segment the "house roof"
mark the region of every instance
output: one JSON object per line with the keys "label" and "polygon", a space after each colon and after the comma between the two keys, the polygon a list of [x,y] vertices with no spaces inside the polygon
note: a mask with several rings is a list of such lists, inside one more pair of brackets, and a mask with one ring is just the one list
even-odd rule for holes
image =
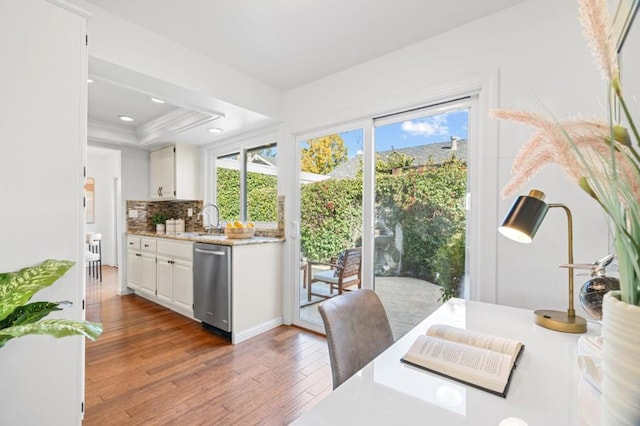
{"label": "house roof", "polygon": [[[418,166],[427,164],[430,158],[436,164],[440,164],[454,155],[458,158],[466,160],[468,155],[468,147],[467,140],[461,139],[457,139],[457,149],[451,150],[451,141],[441,142],[411,147],[390,150],[377,153],[385,160],[394,152],[406,155],[415,159],[411,166]],[[328,174],[331,178],[342,179],[355,177],[360,167],[362,155],[360,154],[351,158],[347,161],[337,166],[333,171]]]}

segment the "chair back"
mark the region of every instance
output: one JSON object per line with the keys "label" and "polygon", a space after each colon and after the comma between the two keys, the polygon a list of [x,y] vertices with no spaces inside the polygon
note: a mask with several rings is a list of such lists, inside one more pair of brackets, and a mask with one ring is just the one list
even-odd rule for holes
{"label": "chair back", "polygon": [[335,297],[324,302],[318,307],[325,327],[331,365],[333,382],[333,389],[335,389],[386,349],[393,344],[394,340],[390,325],[384,308],[380,300],[374,291],[367,289],[360,289]]}
{"label": "chair back", "polygon": [[360,278],[361,268],[361,259],[362,255],[361,248],[357,247],[358,248],[353,248],[344,250],[340,255],[337,262],[338,265],[342,267],[336,271],[336,276],[341,276],[343,280],[349,276],[358,275]]}

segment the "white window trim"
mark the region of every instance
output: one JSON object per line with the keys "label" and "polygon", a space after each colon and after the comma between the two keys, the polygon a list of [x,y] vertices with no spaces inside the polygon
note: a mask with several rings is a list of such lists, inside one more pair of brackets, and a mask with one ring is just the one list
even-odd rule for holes
{"label": "white window trim", "polygon": [[[246,157],[246,151],[255,148],[273,143],[276,143],[277,149],[281,146],[278,141],[279,133],[278,129],[270,128],[233,137],[208,145],[204,147],[204,163],[203,167],[204,173],[204,203],[216,203],[217,197],[215,183],[217,178],[215,165],[218,157],[229,155],[235,153],[239,153],[241,158]],[[245,161],[241,161],[241,173],[246,172],[243,165]],[[278,182],[281,178],[280,167],[278,167]],[[241,212],[244,207],[241,205]]]}

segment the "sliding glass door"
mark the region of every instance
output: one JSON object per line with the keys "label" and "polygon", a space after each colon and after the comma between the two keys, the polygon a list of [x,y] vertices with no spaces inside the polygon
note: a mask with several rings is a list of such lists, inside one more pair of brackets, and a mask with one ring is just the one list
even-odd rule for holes
{"label": "sliding glass door", "polygon": [[297,260],[300,264],[300,277],[297,291],[299,300],[297,318],[303,322],[319,324],[321,320],[317,308],[318,303],[337,294],[340,290],[331,284],[339,280],[340,270],[334,266],[340,261],[340,254],[347,249],[362,247],[362,208],[363,204],[362,163],[363,138],[364,134],[363,129],[351,129],[304,137],[298,140],[300,172],[299,189],[300,210],[299,225],[300,256]]}
{"label": "sliding glass door", "polygon": [[[350,248],[360,248],[361,286],[375,289],[384,305],[397,339],[436,309],[446,298],[465,295],[465,278],[467,267],[467,242],[466,202],[468,198],[467,167],[468,161],[470,100],[465,99],[369,120],[351,128],[338,128],[299,137],[297,141],[299,172],[299,252],[295,261],[300,264],[296,298],[297,313],[294,323],[320,331],[322,323],[316,306],[324,300],[337,296],[340,290],[336,283],[340,277],[341,253]],[[344,285],[348,290],[358,287]]]}
{"label": "sliding glass door", "polygon": [[468,131],[469,101],[460,101],[389,116],[375,120],[375,198],[374,259],[375,289],[386,308],[395,337],[402,336],[437,308],[445,298],[462,295],[466,265],[465,256]]}

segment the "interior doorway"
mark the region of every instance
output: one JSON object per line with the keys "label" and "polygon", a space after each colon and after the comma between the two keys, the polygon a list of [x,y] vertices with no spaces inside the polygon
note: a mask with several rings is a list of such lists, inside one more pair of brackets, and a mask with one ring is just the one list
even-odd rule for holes
{"label": "interior doorway", "polygon": [[[88,145],[87,150],[87,157],[86,178],[93,178],[93,197],[91,209],[93,213],[91,218],[87,218],[86,233],[101,233],[101,264],[116,267],[122,263],[122,250],[124,226],[124,213],[122,205],[121,186],[121,150]],[[122,282],[121,272],[119,272],[119,282]]]}

